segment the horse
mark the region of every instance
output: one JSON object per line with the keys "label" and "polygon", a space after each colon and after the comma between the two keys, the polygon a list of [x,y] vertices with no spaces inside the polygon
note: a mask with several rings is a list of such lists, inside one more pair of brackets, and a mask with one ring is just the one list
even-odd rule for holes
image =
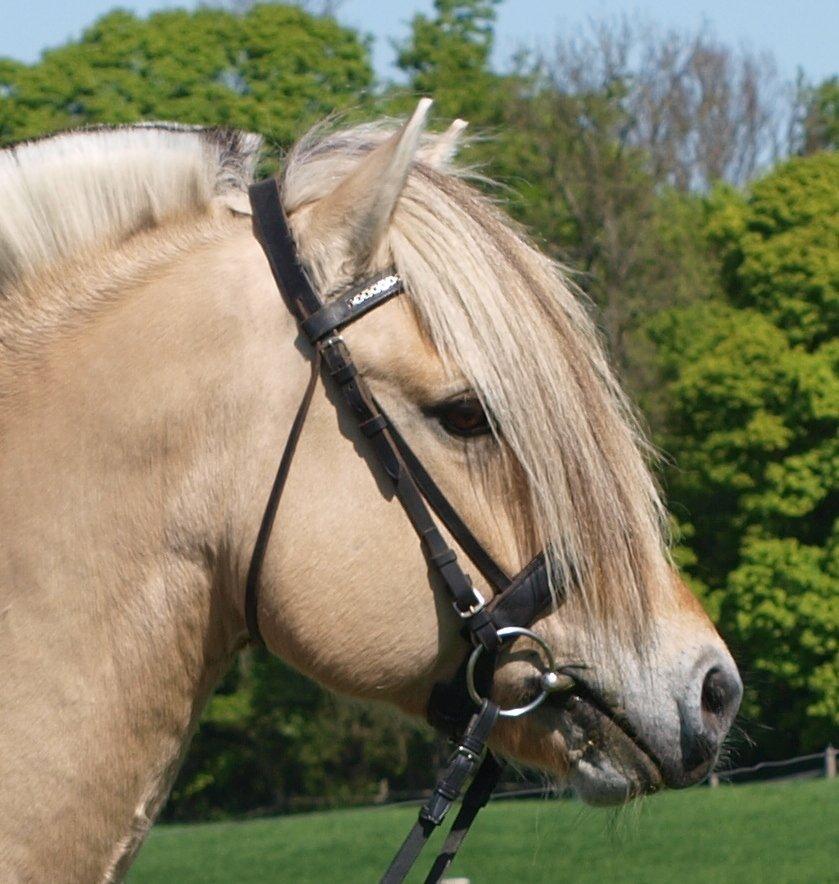
{"label": "horse", "polygon": [[[0,878],[7,881],[113,881],[122,879],[168,795],[208,696],[249,638],[245,614],[245,581],[277,463],[310,371],[311,347],[282,303],[253,226],[247,195],[262,149],[258,136],[231,130],[153,123],[70,131],[0,151],[0,525]],[[508,573],[517,573],[539,550],[550,550],[548,573],[553,601],[531,629],[585,689],[552,696],[530,715],[501,720],[489,740],[493,751],[545,771],[593,805],[618,804],[661,789],[696,784],[711,770],[741,700],[742,686],[731,654],[669,558],[666,513],[650,467],[651,449],[610,367],[588,307],[560,266],[545,256],[457,161],[462,121],[440,135],[427,131],[428,100],[406,121],[316,126],[288,152],[281,173],[283,207],[305,272],[326,297],[393,265],[406,291],[342,332],[360,374],[472,532]],[[258,623],[267,649],[331,690],[395,705],[408,715],[423,715],[435,685],[452,678],[468,649],[457,617],[385,475],[328,377],[312,400],[259,572]],[[505,644],[498,657],[491,699],[504,707],[528,700],[540,669],[538,649],[527,637]],[[478,577],[475,586],[489,600],[493,589]]]}

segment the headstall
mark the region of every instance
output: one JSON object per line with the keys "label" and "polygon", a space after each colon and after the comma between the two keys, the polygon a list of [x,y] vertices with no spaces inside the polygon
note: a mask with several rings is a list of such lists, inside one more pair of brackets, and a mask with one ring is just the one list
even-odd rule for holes
{"label": "headstall", "polygon": [[[310,378],[290,431],[254,547],[246,582],[245,609],[247,626],[254,641],[262,643],[257,609],[260,572],[282,493],[318,378],[323,371],[333,380],[375,457],[393,484],[394,491],[420,539],[427,561],[438,572],[472,648],[452,681],[434,686],[428,705],[427,718],[439,730],[456,741],[457,747],[415,823],[382,879],[383,884],[403,881],[432,832],[440,825],[453,803],[463,794],[461,806],[442,849],[425,880],[437,883],[451,863],[478,811],[487,803],[504,767],[485,744],[498,717],[526,715],[566,681],[544,639],[528,629],[551,605],[545,557],[542,552],[519,573],[510,578],[470,531],[376,401],[353,361],[339,330],[405,290],[396,270],[390,269],[323,301],[298,259],[296,246],[285,215],[279,181],[271,179],[252,185],[249,192],[256,233],[287,306],[313,350]],[[536,643],[548,663],[542,673],[536,698],[516,709],[502,709],[489,699],[497,654],[505,641],[524,636]],[[436,524],[432,510],[490,586],[494,597],[487,602],[465,573]]]}

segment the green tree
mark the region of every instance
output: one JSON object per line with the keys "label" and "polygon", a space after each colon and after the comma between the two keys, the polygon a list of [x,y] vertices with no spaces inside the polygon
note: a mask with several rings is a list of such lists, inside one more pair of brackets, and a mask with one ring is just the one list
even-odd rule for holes
{"label": "green tree", "polygon": [[747,673],[747,714],[771,729],[751,731],[760,748],[778,754],[817,748],[839,724],[839,612],[837,608],[837,491],[839,487],[839,347],[836,306],[839,287],[835,250],[839,239],[839,163],[835,155],[823,154],[783,164],[744,195],[726,189],[709,199],[709,237],[720,251],[724,297],[658,315],[650,325],[668,400],[667,431],[661,441],[676,463],[666,476],[670,501],[679,519],[688,524],[688,571],[704,589],[704,596]]}
{"label": "green tree", "polygon": [[772,726],[771,741],[779,751],[817,750],[835,738],[839,716],[839,526],[837,522],[825,546],[805,545],[794,539],[748,537],[743,546],[740,565],[729,575],[726,620],[741,647],[747,649],[749,665],[746,716]]}
{"label": "green tree", "polygon": [[714,259],[700,231],[704,220],[701,200],[658,181],[651,172],[648,153],[628,142],[630,123],[624,104],[629,86],[621,81],[597,83],[597,88],[562,91],[550,78],[536,75],[530,81],[522,77],[520,93],[506,103],[506,123],[510,133],[492,168],[514,186],[513,206],[519,218],[546,240],[545,247],[573,270],[577,281],[600,309],[599,315],[615,364],[637,393],[655,387],[655,377],[643,375],[649,368],[637,332],[650,315],[664,308],[688,302],[714,288]]}
{"label": "green tree", "polygon": [[756,308],[783,330],[792,344],[803,344],[809,351],[839,334],[839,165],[839,154],[826,154],[809,158],[794,158],[754,185],[747,199],[730,190],[716,195],[718,208],[710,227],[711,238],[719,247],[724,266],[724,283],[733,305]]}
{"label": "green tree", "polygon": [[804,115],[801,151],[806,155],[821,151],[834,151],[839,149],[839,77],[833,76],[815,87],[803,89]]}
{"label": "green tree", "polygon": [[446,117],[462,117],[485,126],[495,121],[498,105],[496,88],[501,80],[489,69],[494,37],[495,8],[501,0],[435,0],[433,18],[419,13],[412,18],[410,38],[398,47],[397,66],[409,76],[410,89],[415,93],[434,97],[439,112]]}
{"label": "green tree", "polygon": [[338,25],[332,18],[312,16],[295,6],[256,5],[241,14],[211,8],[157,12],[143,20],[121,9],[107,14],[86,29],[79,41],[45,52],[39,62],[31,66],[0,59],[0,144],[90,123],[121,123],[158,119],[197,124],[224,125],[260,132],[274,142],[287,146],[309,125],[337,109],[355,106],[373,83],[368,48],[355,32]]}

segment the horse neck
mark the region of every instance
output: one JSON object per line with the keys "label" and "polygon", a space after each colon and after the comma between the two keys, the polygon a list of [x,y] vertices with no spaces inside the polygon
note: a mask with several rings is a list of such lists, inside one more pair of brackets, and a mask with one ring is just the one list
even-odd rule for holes
{"label": "horse neck", "polygon": [[[52,342],[41,359],[21,376],[0,414],[0,672],[0,879],[103,880],[120,877],[166,797],[205,699],[244,639],[237,585],[241,566],[229,552],[243,541],[228,530],[240,500],[263,499],[267,488],[250,488],[242,458],[252,396],[242,396],[241,365],[247,358],[249,328],[265,324],[247,297],[269,287],[270,280],[243,224],[223,241],[198,248],[176,260],[152,282],[126,293],[75,333]],[[248,253],[237,263],[237,248]]]}

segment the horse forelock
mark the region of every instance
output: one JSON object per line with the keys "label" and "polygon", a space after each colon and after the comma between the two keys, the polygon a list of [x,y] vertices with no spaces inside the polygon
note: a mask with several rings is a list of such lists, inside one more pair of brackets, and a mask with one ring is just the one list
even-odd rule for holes
{"label": "horse forelock", "polygon": [[[465,376],[484,403],[509,459],[527,479],[533,535],[553,554],[553,585],[581,593],[587,611],[611,622],[626,635],[637,638],[647,617],[651,592],[669,585],[671,574],[667,553],[665,512],[648,464],[652,451],[608,363],[604,349],[580,294],[570,284],[562,268],[535,249],[524,233],[469,181],[470,171],[446,165],[442,170],[422,162],[431,140],[421,147],[391,221],[385,245],[373,260],[394,263],[404,280],[419,322],[441,356]],[[378,123],[332,133],[320,128],[302,140],[287,161],[284,177],[286,208],[290,213],[327,195],[352,169],[359,158],[392,134],[392,128]],[[325,245],[308,251],[324,260],[311,268],[322,291],[346,284],[346,264]]]}

